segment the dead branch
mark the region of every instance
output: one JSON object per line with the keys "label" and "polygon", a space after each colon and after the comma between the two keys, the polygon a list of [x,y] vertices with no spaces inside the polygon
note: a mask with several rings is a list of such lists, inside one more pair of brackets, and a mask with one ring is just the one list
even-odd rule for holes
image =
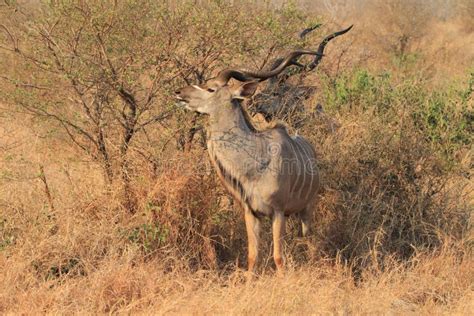
{"label": "dead branch", "polygon": [[44,186],[44,190],[51,212],[55,213],[55,208],[53,199],[50,188],[48,184],[48,183],[45,172],[44,173],[44,168],[42,164],[40,164],[39,167],[39,172],[40,170],[39,177],[39,178],[42,182]]}

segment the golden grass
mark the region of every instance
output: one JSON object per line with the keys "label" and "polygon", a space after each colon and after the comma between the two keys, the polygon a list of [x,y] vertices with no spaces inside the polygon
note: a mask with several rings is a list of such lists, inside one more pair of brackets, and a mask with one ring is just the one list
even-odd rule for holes
{"label": "golden grass", "polygon": [[[415,259],[411,268],[394,265],[382,273],[366,273],[357,285],[350,274],[350,270],[339,264],[328,263],[322,260],[308,267],[292,269],[282,276],[276,276],[271,273],[259,277],[255,280],[247,283],[243,272],[239,270],[228,274],[220,275],[215,271],[198,271],[191,273],[184,270],[166,271],[162,262],[154,260],[147,262],[134,260],[133,251],[115,258],[111,257],[86,276],[65,277],[43,282],[33,282],[35,277],[21,270],[25,268],[17,265],[14,271],[10,268],[1,277],[0,310],[7,313],[34,314],[41,311],[51,313],[117,313],[174,314],[323,314],[329,313],[378,314],[450,314],[467,315],[472,313],[474,293],[472,286],[474,271],[473,261],[468,258],[458,258],[448,252],[434,256],[421,256]],[[5,268],[9,260],[2,260],[0,267]]]}

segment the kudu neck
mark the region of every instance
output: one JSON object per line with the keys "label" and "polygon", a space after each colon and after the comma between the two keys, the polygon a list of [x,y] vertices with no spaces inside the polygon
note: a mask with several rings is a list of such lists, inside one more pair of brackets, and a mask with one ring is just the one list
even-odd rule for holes
{"label": "kudu neck", "polygon": [[226,104],[221,106],[217,112],[211,114],[209,119],[209,123],[208,132],[212,134],[213,133],[243,133],[248,134],[257,132],[255,128],[252,124],[247,114],[238,100],[233,100]]}

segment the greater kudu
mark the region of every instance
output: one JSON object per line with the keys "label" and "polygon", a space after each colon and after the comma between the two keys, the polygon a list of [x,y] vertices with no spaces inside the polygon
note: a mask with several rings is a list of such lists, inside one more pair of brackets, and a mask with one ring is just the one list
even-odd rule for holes
{"label": "greater kudu", "polygon": [[[310,143],[300,136],[290,136],[284,126],[277,126],[260,132],[254,128],[241,104],[241,99],[252,95],[256,90],[258,82],[277,75],[290,65],[295,64],[295,60],[303,54],[317,55],[317,52],[301,50],[291,52],[276,68],[269,71],[254,71],[229,69],[221,71],[216,78],[208,80],[205,84],[187,86],[176,92],[176,96],[182,105],[188,109],[209,115],[207,144],[211,161],[224,185],[244,209],[246,226],[248,237],[248,270],[254,271],[258,256],[259,237],[261,224],[260,220],[262,216],[271,216],[273,221],[274,262],[279,270],[283,267],[282,239],[285,227],[285,216],[296,213],[300,215],[303,236],[307,235],[310,229],[311,206],[319,186],[319,180],[315,152]],[[244,82],[234,87],[227,85],[231,78]]]}

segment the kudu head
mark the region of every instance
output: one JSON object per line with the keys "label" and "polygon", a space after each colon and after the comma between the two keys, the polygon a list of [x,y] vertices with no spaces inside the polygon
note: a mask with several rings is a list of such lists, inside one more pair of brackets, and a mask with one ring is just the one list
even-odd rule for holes
{"label": "kudu head", "polygon": [[[180,104],[190,110],[206,114],[211,114],[216,112],[224,104],[230,102],[234,99],[240,99],[252,96],[257,87],[259,82],[278,75],[289,66],[296,64],[296,59],[302,55],[318,55],[318,52],[303,50],[296,50],[287,55],[279,65],[270,71],[257,71],[228,69],[221,71],[215,78],[211,79],[200,85],[193,85],[187,86],[175,92],[176,96]],[[232,86],[228,85],[229,81],[233,78],[243,83]]]}
{"label": "kudu head", "polygon": [[218,77],[209,80],[203,84],[187,86],[175,92],[176,97],[179,101],[179,104],[183,106],[187,109],[193,111],[203,114],[211,114],[217,111],[221,105],[234,99],[241,99],[253,95],[259,82],[254,81],[244,82],[237,85],[231,86],[223,82],[226,80],[221,80],[220,75]]}

